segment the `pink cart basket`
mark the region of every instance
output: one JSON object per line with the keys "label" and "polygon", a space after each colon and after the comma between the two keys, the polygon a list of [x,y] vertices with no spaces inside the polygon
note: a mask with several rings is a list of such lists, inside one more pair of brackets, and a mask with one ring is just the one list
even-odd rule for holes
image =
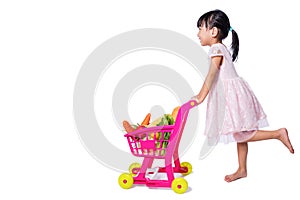
{"label": "pink cart basket", "polygon": [[[135,184],[143,184],[149,187],[165,187],[172,188],[173,191],[180,194],[184,193],[188,188],[188,182],[182,177],[175,178],[173,173],[180,173],[184,175],[189,175],[192,171],[192,165],[187,162],[180,163],[178,152],[179,145],[188,115],[190,109],[198,105],[195,100],[191,100],[181,106],[178,112],[174,125],[158,126],[140,129],[124,135],[127,138],[130,149],[133,155],[139,157],[144,157],[142,164],[136,163],[131,164],[129,168],[129,173],[124,173],[120,175],[118,181],[121,188],[127,189],[131,188]],[[154,159],[165,159],[165,167],[159,167],[155,172],[167,173],[167,180],[153,180],[147,177],[147,175],[152,173],[151,168]],[[174,166],[172,165],[172,161],[174,161]]]}

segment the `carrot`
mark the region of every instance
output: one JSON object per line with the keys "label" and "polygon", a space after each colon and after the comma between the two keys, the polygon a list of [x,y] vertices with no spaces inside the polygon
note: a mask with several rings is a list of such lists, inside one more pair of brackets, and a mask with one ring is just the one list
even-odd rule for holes
{"label": "carrot", "polygon": [[141,126],[149,125],[150,120],[151,116],[151,115],[152,114],[148,113],[141,124]]}
{"label": "carrot", "polygon": [[135,131],[135,130],[130,124],[128,121],[124,120],[123,122],[123,126],[126,132],[129,133]]}

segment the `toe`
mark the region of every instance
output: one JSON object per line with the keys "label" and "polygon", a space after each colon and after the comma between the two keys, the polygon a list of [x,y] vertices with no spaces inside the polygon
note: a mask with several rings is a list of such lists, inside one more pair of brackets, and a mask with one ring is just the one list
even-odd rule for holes
{"label": "toe", "polygon": [[229,175],[226,175],[224,179],[226,182],[231,182],[231,179]]}

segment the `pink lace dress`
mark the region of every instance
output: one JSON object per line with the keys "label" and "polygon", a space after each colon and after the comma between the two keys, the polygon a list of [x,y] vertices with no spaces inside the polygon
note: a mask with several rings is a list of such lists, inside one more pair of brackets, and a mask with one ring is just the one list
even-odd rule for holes
{"label": "pink lace dress", "polygon": [[208,54],[210,58],[216,56],[223,56],[223,62],[217,74],[214,82],[211,88],[207,102],[206,125],[204,134],[208,137],[208,141],[212,144],[215,144],[219,142],[227,143],[232,142],[242,142],[247,140],[255,134],[255,131],[262,127],[268,126],[266,116],[259,102],[251,89],[245,80],[238,76],[233,63],[231,55],[227,48],[223,44],[219,43],[211,46]]}

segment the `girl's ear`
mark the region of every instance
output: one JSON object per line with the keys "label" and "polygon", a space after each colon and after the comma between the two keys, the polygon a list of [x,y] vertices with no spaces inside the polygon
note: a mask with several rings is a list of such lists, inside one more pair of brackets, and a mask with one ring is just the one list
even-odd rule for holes
{"label": "girl's ear", "polygon": [[215,37],[213,38],[217,37],[217,36],[219,32],[218,28],[214,27],[211,29],[211,33],[212,37]]}

